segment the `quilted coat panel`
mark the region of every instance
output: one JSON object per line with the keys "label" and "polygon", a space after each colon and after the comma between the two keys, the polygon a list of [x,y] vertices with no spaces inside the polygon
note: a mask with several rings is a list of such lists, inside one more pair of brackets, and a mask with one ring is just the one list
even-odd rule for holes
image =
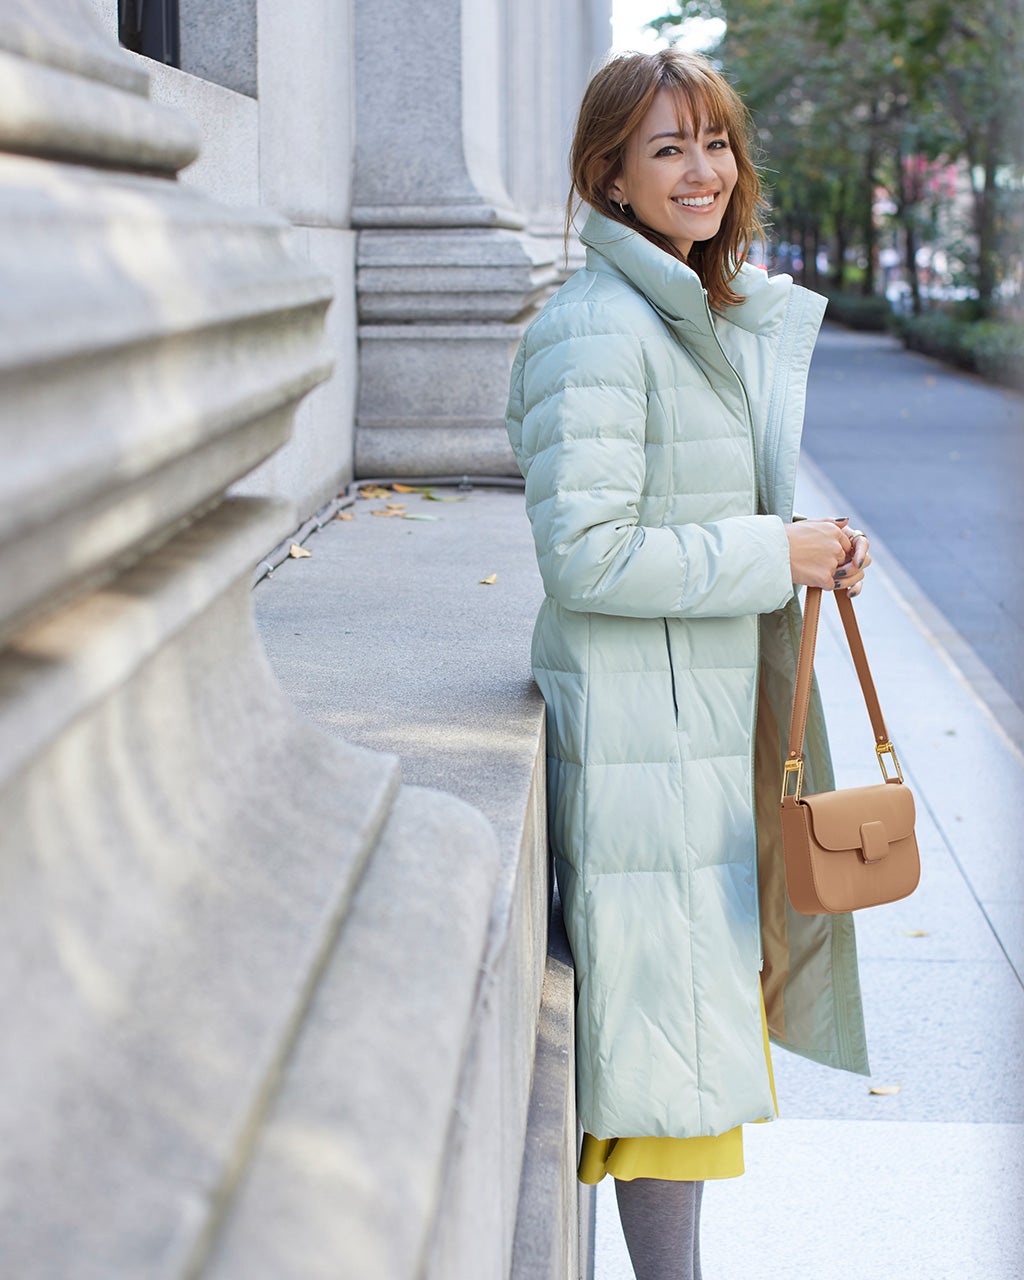
{"label": "quilted coat panel", "polygon": [[[710,1135],[774,1114],[761,1037],[759,970],[761,961],[753,762],[762,625],[769,616],[786,620],[772,642],[777,684],[789,678],[791,621],[799,621],[786,539],[802,416],[803,384],[823,304],[803,291],[747,268],[738,280],[750,298],[725,317],[712,316],[694,272],[633,233],[592,213],[584,232],[588,265],[565,284],[528,329],[514,363],[507,422],[526,485],[526,503],[546,595],[534,632],[533,667],[548,708],[550,836],[577,980],[577,1104],[582,1125],[597,1137]],[[798,1051],[862,1070],[863,1038],[851,926],[789,930],[790,964],[801,974]],[[816,718],[816,778],[830,782],[826,741]]]}

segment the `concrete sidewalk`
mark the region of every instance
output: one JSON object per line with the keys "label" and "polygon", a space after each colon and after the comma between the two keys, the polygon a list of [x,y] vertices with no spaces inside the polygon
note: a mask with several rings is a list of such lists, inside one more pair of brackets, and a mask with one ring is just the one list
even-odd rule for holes
{"label": "concrete sidewalk", "polygon": [[[777,1049],[774,1054],[782,1120],[746,1129],[747,1173],[743,1178],[709,1184],[704,1198],[703,1253],[706,1280],[1018,1280],[1024,1273],[1024,1079],[1020,1070],[1024,1033],[1024,863],[1024,760],[885,571],[886,553],[876,545],[869,583],[858,600],[858,613],[886,720],[917,802],[923,882],[911,899],[860,914],[858,936],[873,1074],[870,1080],[828,1070]],[[825,600],[817,663],[840,787],[879,781],[870,727],[834,606]],[[609,1177],[599,1186],[595,1280],[633,1280]],[[834,515],[835,496],[805,467],[796,508],[810,515]],[[870,1095],[871,1085],[900,1086],[896,1094]]]}

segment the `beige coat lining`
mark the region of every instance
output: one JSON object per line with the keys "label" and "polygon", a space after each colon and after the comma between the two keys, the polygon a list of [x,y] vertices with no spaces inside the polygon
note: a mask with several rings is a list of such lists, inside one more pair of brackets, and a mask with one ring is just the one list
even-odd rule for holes
{"label": "beige coat lining", "polygon": [[779,810],[782,781],[782,746],[779,728],[766,692],[764,667],[762,663],[759,681],[757,721],[754,756],[755,793],[762,948],[764,959],[762,982],[769,1031],[777,1040],[786,1041],[784,993],[789,974],[789,945],[787,921],[787,896]]}

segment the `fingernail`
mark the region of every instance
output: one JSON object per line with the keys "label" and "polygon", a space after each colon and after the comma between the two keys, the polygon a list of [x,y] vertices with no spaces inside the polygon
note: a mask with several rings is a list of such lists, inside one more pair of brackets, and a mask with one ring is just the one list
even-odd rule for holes
{"label": "fingernail", "polygon": [[846,569],[839,569],[833,575],[835,580],[845,577],[847,573]]}
{"label": "fingernail", "polygon": [[857,569],[861,569],[863,566],[863,559],[857,559],[855,563]]}

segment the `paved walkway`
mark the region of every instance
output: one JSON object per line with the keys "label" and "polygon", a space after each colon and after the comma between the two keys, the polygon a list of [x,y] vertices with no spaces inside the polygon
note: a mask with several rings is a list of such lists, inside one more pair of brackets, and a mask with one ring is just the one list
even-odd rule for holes
{"label": "paved walkway", "polygon": [[[884,711],[917,801],[923,884],[909,900],[861,914],[858,931],[873,1073],[870,1080],[821,1068],[777,1049],[774,1056],[783,1119],[771,1125],[747,1127],[747,1175],[708,1186],[705,1198],[703,1238],[706,1280],[1020,1280],[1024,1255],[1024,1077],[1020,1071],[1024,1029],[1024,865],[1020,849],[1024,820],[1024,760],[885,569],[884,547],[857,607]],[[817,664],[841,786],[878,780],[870,728],[834,610],[826,599]],[[613,1184],[608,1178],[599,1188],[596,1280],[633,1280],[615,1209]],[[797,506],[807,514],[835,514],[836,496],[809,467],[803,473]],[[896,1094],[871,1096],[871,1085],[900,1086]]]}
{"label": "paved walkway", "polygon": [[[884,334],[859,334],[826,325],[819,339],[811,370],[803,451],[841,490],[863,526],[881,538],[925,598],[913,603],[937,614],[928,621],[1024,750],[1024,576],[1019,567],[1020,549],[1024,542],[1024,503],[1020,502],[1024,467],[1024,395],[991,384],[903,348],[899,342]],[[1007,715],[999,711],[988,672],[1003,686]]]}

